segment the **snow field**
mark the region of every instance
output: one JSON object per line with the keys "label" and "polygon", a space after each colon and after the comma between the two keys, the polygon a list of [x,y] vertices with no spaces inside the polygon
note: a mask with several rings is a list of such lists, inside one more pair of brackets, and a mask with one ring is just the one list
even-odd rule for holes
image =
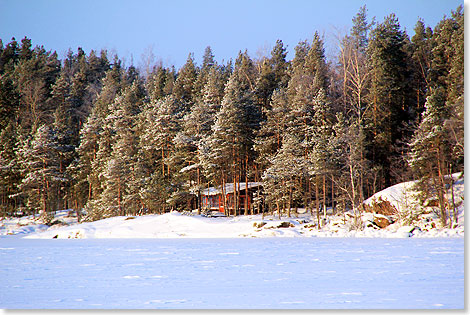
{"label": "snow field", "polygon": [[56,240],[28,240],[15,237],[1,238],[0,261],[1,279],[0,286],[0,308],[95,309],[162,309],[354,309],[451,309],[464,307],[464,239],[409,239],[301,238],[225,239],[122,239]]}
{"label": "snow field", "polygon": [[[349,223],[344,221],[344,217],[340,215],[330,217],[327,225],[320,230],[315,227],[316,219],[307,214],[300,215],[296,218],[280,218],[267,216],[263,219],[261,215],[230,217],[222,217],[210,218],[198,216],[191,216],[183,215],[177,212],[173,212],[160,215],[150,215],[138,217],[115,217],[98,221],[72,225],[63,227],[52,227],[44,231],[27,234],[24,238],[40,238],[44,239],[59,238],[67,239],[72,238],[224,238],[283,237],[380,237],[384,238],[409,237],[464,237],[464,226],[454,229],[435,229],[428,231],[413,230],[414,226],[391,225],[384,229],[366,228],[362,230],[351,230]],[[362,220],[367,221],[372,214],[365,213]]]}

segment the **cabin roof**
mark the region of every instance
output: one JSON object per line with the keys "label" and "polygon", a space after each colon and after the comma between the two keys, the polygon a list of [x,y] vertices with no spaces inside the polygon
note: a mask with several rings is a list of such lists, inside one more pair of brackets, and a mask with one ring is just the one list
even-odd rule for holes
{"label": "cabin roof", "polygon": [[[209,196],[222,194],[222,187],[220,186],[218,187],[210,187],[202,190],[201,193],[203,195],[209,195]],[[225,192],[226,194],[233,193],[234,191],[234,184],[232,183],[229,183],[225,184]],[[262,185],[262,182],[248,182],[248,188],[254,188]],[[246,184],[245,182],[241,182],[240,184],[239,182],[240,190],[241,191],[242,191],[246,189]]]}

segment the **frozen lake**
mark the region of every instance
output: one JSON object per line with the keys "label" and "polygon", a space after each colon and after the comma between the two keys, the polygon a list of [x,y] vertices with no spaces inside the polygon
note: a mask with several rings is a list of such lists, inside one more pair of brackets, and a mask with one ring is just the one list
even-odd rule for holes
{"label": "frozen lake", "polygon": [[246,239],[126,239],[40,240],[23,239],[16,237],[2,237],[0,243],[0,309],[59,308],[136,308],[209,309],[213,308],[296,309],[341,309],[374,308],[409,309],[464,308],[464,238],[432,239],[281,238]]}

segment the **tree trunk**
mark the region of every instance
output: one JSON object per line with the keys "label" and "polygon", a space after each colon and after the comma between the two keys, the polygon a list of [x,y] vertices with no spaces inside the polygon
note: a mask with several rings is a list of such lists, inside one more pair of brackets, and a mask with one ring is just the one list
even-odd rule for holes
{"label": "tree trunk", "polygon": [[202,214],[201,213],[201,209],[202,205],[201,200],[200,180],[200,168],[198,165],[197,172],[197,184],[198,188],[197,203],[198,215]]}
{"label": "tree trunk", "polygon": [[118,182],[118,209],[119,215],[123,216],[121,201],[121,184],[119,179]]}
{"label": "tree trunk", "polygon": [[438,143],[436,147],[437,147],[436,155],[438,166],[437,164],[438,172],[438,182],[436,186],[437,191],[438,195],[439,204],[441,215],[441,221],[443,226],[446,226],[447,222],[447,214],[444,195],[445,185],[441,166],[442,160],[442,156],[440,152],[440,144]]}
{"label": "tree trunk", "polygon": [[76,198],[75,203],[75,209],[77,217],[78,224],[79,223],[81,222],[81,212],[80,208],[78,204],[78,200]]}
{"label": "tree trunk", "polygon": [[308,183],[308,197],[307,204],[310,209],[311,216],[313,217],[313,208],[311,204],[312,202],[312,188],[311,186],[312,184],[310,179],[307,179]]}
{"label": "tree trunk", "polygon": [[164,156],[164,148],[162,145],[162,153],[161,151],[162,155],[162,175],[164,179],[165,177],[165,171]]}
{"label": "tree trunk", "polygon": [[237,191],[238,193],[237,186],[237,176],[236,165],[234,165],[233,168],[233,203],[232,201],[233,209],[233,215],[235,216],[237,215],[238,201],[238,196]]}
{"label": "tree trunk", "polygon": [[319,192],[318,177],[316,174],[315,179],[315,203],[317,219],[318,229],[320,229],[321,228],[320,223],[320,219],[319,202]]}
{"label": "tree trunk", "polygon": [[[309,183],[307,176],[305,179],[304,200],[305,213],[307,213],[309,212],[308,199]],[[300,186],[301,188],[302,186],[302,182]]]}
{"label": "tree trunk", "polygon": [[289,184],[289,200],[287,206],[287,217],[290,218],[290,209],[292,205],[292,184]]}
{"label": "tree trunk", "polygon": [[334,191],[334,175],[331,175],[331,205],[333,214],[336,214],[335,205],[335,200],[334,196],[335,198]]}
{"label": "tree trunk", "polygon": [[324,175],[322,176],[323,180],[323,205],[324,215],[325,219],[327,217],[327,213],[326,198],[327,193],[326,188],[326,176]]}
{"label": "tree trunk", "polygon": [[458,223],[458,215],[456,212],[455,198],[454,189],[454,183],[453,174],[452,165],[451,163],[449,167],[450,181],[451,192],[452,204],[454,221],[457,225]]}
{"label": "tree trunk", "polygon": [[248,155],[246,156],[245,165],[245,215],[247,215],[249,214],[248,203]]}

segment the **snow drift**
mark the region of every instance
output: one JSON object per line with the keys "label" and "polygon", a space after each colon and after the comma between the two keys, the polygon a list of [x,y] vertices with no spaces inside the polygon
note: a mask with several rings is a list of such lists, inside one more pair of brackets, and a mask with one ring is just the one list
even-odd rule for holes
{"label": "snow drift", "polygon": [[[0,223],[0,235],[17,234],[25,234],[27,238],[40,238],[44,239],[57,238],[225,238],[256,237],[382,237],[386,238],[401,237],[462,237],[464,233],[464,205],[463,201],[464,187],[464,179],[456,175],[454,189],[457,198],[461,200],[457,208],[458,222],[452,229],[440,227],[437,213],[431,209],[422,211],[418,219],[411,223],[398,219],[376,213],[364,212],[360,215],[360,224],[359,228],[353,214],[349,212],[323,217],[320,230],[318,227],[316,217],[309,214],[296,214],[290,218],[284,217],[280,219],[276,216],[264,216],[259,215],[228,217],[205,217],[191,213],[187,215],[176,212],[167,213],[162,215],[149,215],[138,217],[115,217],[92,222],[77,224],[75,219],[66,211],[59,212],[58,218],[61,223],[49,227],[31,218],[3,219]],[[378,200],[386,200],[398,210],[398,218],[408,211],[413,203],[412,182],[406,182],[395,185],[377,193],[366,201],[366,205],[372,204]],[[352,224],[355,219],[356,225]]]}

